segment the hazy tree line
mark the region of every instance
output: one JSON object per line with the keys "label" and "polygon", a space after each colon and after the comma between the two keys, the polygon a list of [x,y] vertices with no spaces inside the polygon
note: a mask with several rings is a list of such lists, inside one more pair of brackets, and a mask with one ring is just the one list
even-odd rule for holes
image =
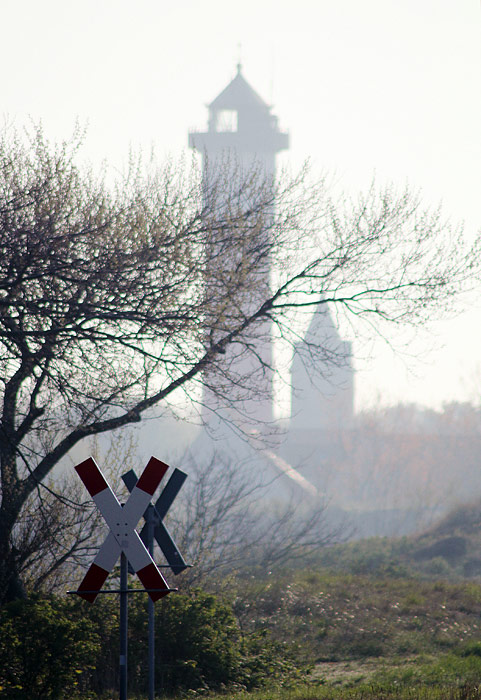
{"label": "hazy tree line", "polygon": [[[354,201],[332,199],[323,181],[311,182],[306,171],[272,185],[265,182],[261,173],[251,172],[240,182],[220,174],[215,182],[204,183],[195,168],[187,172],[182,166],[132,163],[126,175],[111,185],[104,176],[77,165],[80,138],[52,146],[38,129],[26,139],[5,132],[0,139],[0,377],[2,386],[0,458],[1,490],[0,521],[0,602],[24,595],[29,560],[47,571],[58,566],[58,541],[69,528],[63,508],[77,509],[69,532],[77,532],[75,547],[69,549],[68,537],[61,548],[65,563],[85,554],[90,546],[88,508],[81,497],[47,481],[53,468],[81,441],[139,421],[150,407],[167,408],[174,392],[183,392],[186,400],[200,408],[198,386],[205,382],[220,406],[241,407],[241,400],[263,390],[257,376],[275,372],[257,354],[257,343],[269,319],[286,342],[297,343],[292,321],[299,309],[328,303],[357,324],[365,323],[371,332],[387,333],[390,324],[415,326],[456,309],[460,294],[478,280],[481,262],[479,238],[472,243],[442,219],[440,212],[424,210],[414,192],[374,188]],[[251,357],[252,375],[239,376],[238,356]],[[274,280],[269,286],[264,275],[267,263],[275,268]],[[310,356],[326,358],[322,348],[309,347]],[[45,517],[52,529],[40,529]]]}
{"label": "hazy tree line", "polygon": [[438,410],[412,405],[399,405],[386,408],[366,410],[358,414],[351,429],[334,431],[330,436],[331,444],[335,446],[332,457],[323,465],[324,480],[323,487],[335,503],[347,511],[354,511],[362,515],[357,519],[359,535],[399,535],[421,530],[455,506],[481,498],[481,488],[479,482],[479,456],[481,449],[481,413],[479,407],[466,403],[451,403]]}

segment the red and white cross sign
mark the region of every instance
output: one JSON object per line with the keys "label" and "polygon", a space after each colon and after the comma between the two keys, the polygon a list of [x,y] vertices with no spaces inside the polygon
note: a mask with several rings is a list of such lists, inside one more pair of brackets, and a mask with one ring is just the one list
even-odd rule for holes
{"label": "red and white cross sign", "polygon": [[98,552],[77,591],[78,595],[92,603],[115,565],[122,551],[126,554],[127,558],[152,600],[156,601],[169,593],[170,589],[135,529],[162,478],[169,466],[152,456],[126,502],[122,507],[93,458],[89,458],[75,467],[77,472],[109,527],[110,532]]}

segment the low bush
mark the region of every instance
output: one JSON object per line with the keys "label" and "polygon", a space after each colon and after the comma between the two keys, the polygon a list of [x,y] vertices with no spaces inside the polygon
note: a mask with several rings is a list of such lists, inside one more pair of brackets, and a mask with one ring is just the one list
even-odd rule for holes
{"label": "low bush", "polygon": [[15,601],[0,608],[0,697],[12,700],[57,700],[78,689],[82,675],[90,669],[100,650],[99,638],[94,627],[88,618],[77,618],[72,615],[72,607],[67,603],[54,599],[32,599]]}
{"label": "low bush", "polygon": [[[70,696],[75,692],[86,697],[103,697],[118,687],[119,643],[118,600],[104,595],[91,606],[84,601],[58,598],[19,600],[0,609],[0,700],[59,700]],[[156,604],[156,676],[158,688],[169,693],[218,689],[234,686],[251,689],[297,677],[299,672],[293,646],[272,640],[268,632],[242,631],[229,604],[210,594],[197,590],[187,594],[172,595]],[[129,603],[129,630],[128,675],[129,693],[140,696],[146,693],[148,685],[148,617],[145,597],[131,596]]]}

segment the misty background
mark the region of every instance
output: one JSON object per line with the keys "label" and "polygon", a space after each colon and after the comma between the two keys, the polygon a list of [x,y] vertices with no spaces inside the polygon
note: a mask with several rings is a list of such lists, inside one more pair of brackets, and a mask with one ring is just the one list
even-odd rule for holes
{"label": "misty background", "polygon": [[[240,5],[212,0],[171,3],[140,0],[134,5],[123,0],[87,0],[83,2],[8,0],[2,4],[2,111],[4,125],[20,128],[41,121],[52,141],[69,137],[77,120],[87,130],[82,158],[115,171],[125,169],[129,150],[155,151],[159,158],[192,159],[186,143],[189,129],[206,127],[208,105],[234,76],[239,61],[246,79],[269,104],[290,136],[290,148],[278,161],[294,170],[309,158],[315,173],[326,173],[334,189],[352,194],[368,188],[374,177],[379,185],[390,182],[420,190],[424,205],[435,206],[442,202],[444,216],[452,222],[463,222],[468,233],[480,227],[481,5],[473,0],[405,0],[402,4],[394,0],[301,0],[297,3],[247,0]],[[335,448],[314,459],[314,449],[303,457],[306,473],[317,468],[323,474],[321,487],[341,508],[384,511],[412,506],[414,494],[425,502],[419,506],[437,514],[450,504],[479,496],[481,364],[481,305],[473,294],[461,315],[438,323],[423,335],[360,340],[347,328],[340,328],[341,336],[353,342],[356,423],[348,434],[336,433]],[[166,450],[177,455],[196,437],[196,427],[177,422],[161,437]],[[149,419],[135,436],[145,454],[157,444]],[[278,418],[289,416],[289,397],[279,389]],[[393,530],[386,515],[382,532]],[[395,352],[390,348],[401,343],[404,352]]]}

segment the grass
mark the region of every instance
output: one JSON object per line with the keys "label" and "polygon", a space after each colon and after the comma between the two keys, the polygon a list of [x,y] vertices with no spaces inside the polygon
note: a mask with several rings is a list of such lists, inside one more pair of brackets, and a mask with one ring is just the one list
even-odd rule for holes
{"label": "grass", "polygon": [[[466,685],[452,688],[432,687],[415,687],[377,686],[373,684],[363,684],[356,687],[344,688],[336,688],[304,686],[289,690],[266,690],[247,693],[241,691],[236,693],[208,694],[202,696],[209,700],[481,700],[481,689],[476,686]],[[165,698],[162,700],[184,700],[188,697],[196,698],[196,695],[192,694],[188,696],[180,696],[173,698]],[[130,700],[148,700],[143,697]],[[109,696],[108,700],[117,700]]]}
{"label": "grass", "polygon": [[414,571],[408,564],[409,544],[405,538],[398,541],[378,539],[331,549],[315,567],[260,577],[231,579],[226,590],[242,630],[248,633],[267,629],[275,640],[290,648],[303,671],[296,681],[289,681],[283,686],[267,680],[266,688],[248,693],[242,688],[227,689],[223,692],[189,691],[175,700],[204,696],[210,700],[481,700],[481,585],[477,579],[462,579],[456,575],[446,579],[425,576],[426,571]]}
{"label": "grass", "polygon": [[275,639],[291,648],[305,670],[296,681],[289,681],[283,686],[267,679],[266,689],[248,693],[241,687],[214,693],[203,690],[186,692],[174,700],[196,699],[200,696],[214,700],[481,700],[481,586],[472,581],[457,583],[406,578],[337,573],[320,569],[285,573],[281,575],[239,581],[230,594],[241,628],[246,631],[269,630]]}
{"label": "grass", "polygon": [[[393,575],[337,573],[320,568],[316,571],[291,572],[273,579],[253,580],[247,587],[244,581],[235,598],[236,612],[244,628],[268,628],[275,637],[296,647],[298,653],[310,667],[309,683],[296,689],[278,689],[249,695],[249,700],[341,700],[345,699],[387,700],[415,698],[421,700],[481,700],[481,587],[476,581],[452,582],[399,576],[396,567]],[[236,698],[247,697],[237,693]]]}
{"label": "grass", "polygon": [[439,655],[455,649],[470,641],[481,640],[481,587],[471,582],[453,584],[448,582],[335,574],[319,571],[292,573],[272,580],[256,581],[250,586],[240,586],[235,602],[235,609],[243,628],[269,629],[274,637],[295,646],[300,656],[309,664],[373,658],[434,654]]}

